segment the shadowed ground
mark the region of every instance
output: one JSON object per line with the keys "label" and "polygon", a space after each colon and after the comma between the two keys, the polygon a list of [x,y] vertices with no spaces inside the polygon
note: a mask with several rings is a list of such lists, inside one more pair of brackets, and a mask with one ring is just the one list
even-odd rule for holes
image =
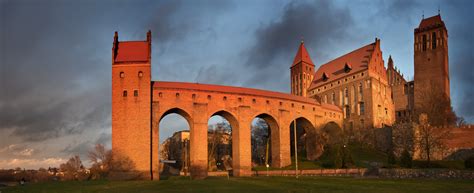
{"label": "shadowed ground", "polygon": [[426,179],[408,180],[353,178],[349,177],[300,177],[298,180],[293,177],[264,177],[232,178],[228,179],[215,177],[204,180],[190,180],[183,177],[178,177],[166,180],[158,181],[127,181],[123,182],[111,181],[90,181],[80,182],[76,181],[68,182],[51,182],[47,183],[31,184],[21,187],[0,188],[1,193],[20,192],[53,193],[68,192],[66,193],[98,192],[105,193],[109,192],[114,193],[130,192],[137,193],[160,192],[266,192],[270,193],[285,192],[309,192],[313,193],[320,192],[328,193],[335,192],[346,192],[377,193],[381,192],[388,193],[394,193],[398,192],[402,193],[419,193],[428,192],[432,193],[441,192],[474,192],[474,182],[466,180],[434,180]]}

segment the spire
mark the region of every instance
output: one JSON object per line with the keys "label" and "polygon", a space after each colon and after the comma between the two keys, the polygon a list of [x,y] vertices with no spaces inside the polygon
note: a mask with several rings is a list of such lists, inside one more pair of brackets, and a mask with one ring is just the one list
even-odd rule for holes
{"label": "spire", "polygon": [[388,63],[388,67],[391,68],[393,68],[393,61],[391,55],[389,55]]}
{"label": "spire", "polygon": [[304,45],[304,44],[303,40],[302,40],[299,47],[298,51],[294,59],[292,66],[293,66],[301,62],[305,62],[306,63],[314,66],[314,65]]}

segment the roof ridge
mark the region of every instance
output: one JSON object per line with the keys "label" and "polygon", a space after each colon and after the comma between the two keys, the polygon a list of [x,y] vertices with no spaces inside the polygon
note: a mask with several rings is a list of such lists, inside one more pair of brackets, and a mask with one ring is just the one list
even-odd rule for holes
{"label": "roof ridge", "polygon": [[[363,48],[364,48],[370,45],[375,45],[375,42],[368,44],[358,48],[352,51],[341,56],[327,62],[323,64],[318,68],[320,68],[325,65],[337,60],[351,54],[360,50]],[[369,52],[372,52],[376,49],[368,49],[370,50],[366,50]]]}

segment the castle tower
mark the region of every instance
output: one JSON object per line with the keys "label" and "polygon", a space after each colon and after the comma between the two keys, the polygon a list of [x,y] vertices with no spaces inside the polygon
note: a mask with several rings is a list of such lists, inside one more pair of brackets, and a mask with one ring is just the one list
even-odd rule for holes
{"label": "castle tower", "polygon": [[302,40],[298,50],[298,51],[295,57],[292,65],[290,69],[291,69],[290,77],[291,79],[291,94],[306,97],[307,95],[307,90],[311,84],[312,80],[313,80],[314,70],[315,65],[313,63],[304,45]]}
{"label": "castle tower", "polygon": [[436,86],[436,89],[444,92],[447,98],[450,98],[449,64],[448,57],[448,33],[445,25],[441,18],[440,14],[422,20],[419,25],[414,31],[414,40],[415,38],[414,47],[414,76],[415,86],[414,91],[415,97],[415,111],[419,107],[423,100],[422,93],[427,91],[423,89],[430,89]]}
{"label": "castle tower", "polygon": [[[151,150],[150,144],[151,126],[151,32],[148,31],[146,41],[118,41],[118,32],[115,33],[112,51],[112,148],[115,152],[128,157],[134,162],[137,170],[145,172],[151,170],[150,156]],[[149,176],[150,173],[143,173]]]}

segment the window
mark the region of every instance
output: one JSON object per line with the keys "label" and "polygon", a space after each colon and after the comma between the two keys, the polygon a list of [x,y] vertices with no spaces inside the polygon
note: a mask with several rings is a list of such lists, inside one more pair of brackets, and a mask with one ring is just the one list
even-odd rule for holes
{"label": "window", "polygon": [[134,90],[134,96],[137,97],[138,97],[138,90]]}
{"label": "window", "polygon": [[335,102],[336,98],[335,100],[336,96],[334,92],[332,94],[332,104],[335,104]]}
{"label": "window", "polygon": [[388,115],[388,110],[389,109],[385,108],[385,114]]}
{"label": "window", "polygon": [[363,95],[363,88],[362,83],[359,83],[359,98],[362,99]]}
{"label": "window", "polygon": [[143,72],[141,71],[138,72],[138,76],[139,78],[143,77]]}
{"label": "window", "polygon": [[432,35],[432,49],[436,49],[437,44],[436,46],[437,43],[436,40],[437,40],[436,37],[436,32],[433,32]]}
{"label": "window", "polygon": [[424,34],[422,40],[422,50],[425,51],[426,51],[427,45],[427,38],[426,34]]}
{"label": "window", "polygon": [[359,113],[360,115],[364,115],[365,111],[365,106],[363,102],[362,101],[359,105]]}
{"label": "window", "polygon": [[125,89],[123,92],[123,97],[127,97],[127,91]]}
{"label": "window", "polygon": [[120,72],[120,78],[124,78],[125,74],[124,76],[124,72]]}
{"label": "window", "polygon": [[350,114],[351,110],[350,112],[350,107],[348,106],[345,107],[345,112],[346,118],[350,118]]}

